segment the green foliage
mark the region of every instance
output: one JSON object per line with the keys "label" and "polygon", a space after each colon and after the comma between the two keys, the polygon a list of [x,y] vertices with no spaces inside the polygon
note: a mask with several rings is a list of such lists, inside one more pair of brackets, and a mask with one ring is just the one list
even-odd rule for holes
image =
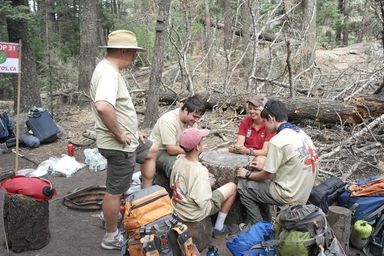
{"label": "green foliage", "polygon": [[337,1],[328,0],[324,0],[322,1],[318,1],[317,8],[317,25],[320,26],[328,26],[334,28],[335,28],[343,23],[343,15],[339,12],[337,4]]}
{"label": "green foliage", "polygon": [[14,7],[11,5],[11,1],[6,0],[1,4],[0,9],[0,14],[1,16],[14,21],[24,21],[29,22],[33,21],[34,17],[31,13],[28,6],[19,5]]}

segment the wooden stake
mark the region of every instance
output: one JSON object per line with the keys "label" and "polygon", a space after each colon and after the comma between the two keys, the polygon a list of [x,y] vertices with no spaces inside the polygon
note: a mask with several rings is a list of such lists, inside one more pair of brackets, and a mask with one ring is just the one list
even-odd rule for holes
{"label": "wooden stake", "polygon": [[22,43],[20,39],[19,42],[19,70],[18,75],[17,94],[17,105],[16,124],[16,145],[15,164],[15,175],[19,174],[18,173],[18,169],[19,165],[18,159],[19,155],[18,156],[19,150],[19,129],[20,109],[20,98],[21,78],[21,70],[22,50]]}

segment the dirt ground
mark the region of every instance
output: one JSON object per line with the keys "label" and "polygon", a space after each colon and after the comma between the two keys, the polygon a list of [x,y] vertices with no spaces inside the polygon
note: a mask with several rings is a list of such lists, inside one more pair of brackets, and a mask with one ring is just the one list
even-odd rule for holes
{"label": "dirt ground", "polygon": [[[62,197],[69,193],[81,188],[91,185],[104,185],[106,176],[106,171],[96,172],[90,172],[87,166],[77,172],[73,177],[58,177],[48,176],[54,185],[58,192],[57,198],[49,202],[49,226],[51,234],[51,238],[48,245],[38,250],[25,252],[16,254],[11,252],[11,255],[30,256],[49,256],[66,255],[71,256],[82,255],[86,256],[101,255],[119,255],[118,251],[103,250],[100,246],[101,239],[105,231],[99,227],[98,211],[92,212],[83,212],[69,209],[62,205]],[[59,157],[67,152],[67,145],[68,141],[74,141],[82,137],[82,132],[86,129],[92,129],[92,122],[89,116],[88,107],[81,110],[75,110],[68,114],[67,117],[58,122],[59,126],[64,130],[64,137],[53,143],[42,145],[37,149],[20,148],[20,152],[35,162],[39,163],[51,157]],[[15,165],[15,153],[8,153],[6,154],[0,154],[0,173],[9,170],[13,170]],[[221,240],[213,239],[213,244],[219,248],[220,255],[231,255],[225,246],[225,239]],[[75,147],[75,159],[84,163],[84,157],[83,150],[86,148],[94,148],[95,144],[85,147]],[[34,164],[22,158],[19,158],[19,170],[26,168],[35,168]],[[8,255],[1,240],[0,255]]]}
{"label": "dirt ground", "polygon": [[[24,256],[29,255],[33,256],[80,255],[119,255],[119,251],[109,251],[101,249],[100,244],[104,231],[99,226],[98,212],[82,212],[68,209],[62,204],[60,199],[67,194],[76,190],[93,184],[104,185],[106,175],[105,171],[95,173],[91,172],[85,167],[69,178],[48,176],[58,191],[58,198],[50,201],[50,211],[49,222],[51,237],[49,244],[40,250],[24,252],[16,255]],[[29,158],[38,163],[53,157],[59,157],[66,152],[68,141],[81,142],[82,134],[85,130],[93,128],[93,123],[88,106],[84,107],[61,105],[55,108],[54,114],[55,120],[62,129],[63,133],[61,138],[56,142],[33,149],[21,148],[20,152]],[[360,180],[371,175],[384,175],[384,159],[381,145],[364,153],[354,153],[327,159],[321,167],[325,171],[320,179],[330,174],[334,174],[340,177],[358,161],[362,164],[349,178],[348,181]],[[230,110],[226,112],[214,112],[208,111],[198,125],[220,131],[221,137],[213,136],[206,139],[209,148],[234,140],[238,123],[243,116]],[[317,51],[318,55],[324,59],[316,63],[328,72],[350,70],[352,64],[361,63],[364,67],[371,61],[363,55],[362,45],[358,50],[343,48],[332,52],[328,51]],[[316,124],[300,125],[313,139],[315,143],[319,148],[319,153],[328,152],[351,135],[350,131],[335,127],[329,128]],[[0,154],[0,173],[15,169],[15,153]],[[225,246],[225,240],[218,240],[212,239],[213,244],[219,249],[219,255],[231,255]],[[95,144],[87,146],[75,146],[75,156],[78,161],[84,162],[83,149],[88,148],[94,148]],[[356,149],[364,149],[364,145],[374,142],[373,135],[369,134],[362,138],[362,145],[352,145]],[[24,159],[19,158],[19,169],[36,167],[32,163]],[[137,112],[144,113],[145,106],[140,106],[135,103]],[[6,251],[0,242],[0,255],[7,255]],[[161,108],[161,114],[175,107],[169,106]],[[0,105],[0,111],[10,111],[11,107],[4,107]],[[359,254],[351,252],[350,256]],[[143,117],[140,113],[139,118]]]}
{"label": "dirt ground", "polygon": [[[106,173],[105,171],[97,172],[90,172],[87,166],[77,172],[74,176],[68,178],[48,176],[58,191],[58,195],[56,199],[50,201],[49,212],[49,225],[51,234],[51,238],[49,244],[43,248],[33,251],[29,251],[16,254],[22,256],[47,256],[66,255],[70,256],[81,255],[119,255],[119,251],[113,251],[103,250],[100,246],[101,239],[105,231],[99,227],[98,211],[94,212],[83,212],[69,209],[62,205],[62,197],[69,193],[81,188],[91,185],[104,185]],[[37,163],[40,163],[50,157],[59,157],[67,152],[67,144],[69,141],[76,142],[81,141],[83,131],[87,129],[92,129],[92,121],[90,118],[88,106],[83,108],[66,112],[65,118],[58,118],[58,124],[61,128],[63,132],[62,138],[53,143],[42,145],[37,149],[20,148],[20,152]],[[0,173],[9,170],[13,170],[15,165],[15,153],[0,154]],[[203,118],[202,122],[214,129],[221,124],[213,120],[223,120],[212,113],[207,112]],[[220,255],[231,255],[225,245],[225,239],[212,239],[212,244],[218,248]],[[84,157],[83,150],[86,148],[93,148],[96,144],[92,144],[88,146],[75,146],[75,158],[80,162],[84,162]],[[19,158],[19,170],[26,168],[35,168],[34,164],[22,158]],[[209,147],[222,143],[223,139],[216,136],[208,138],[207,143]],[[226,140],[235,139],[230,134],[231,130],[235,135],[236,128],[232,124],[224,128],[228,130]],[[7,255],[5,248],[0,245],[0,255]],[[308,126],[306,129],[315,137],[313,132]],[[201,255],[205,255],[205,250]],[[233,124],[237,124],[236,120]]]}

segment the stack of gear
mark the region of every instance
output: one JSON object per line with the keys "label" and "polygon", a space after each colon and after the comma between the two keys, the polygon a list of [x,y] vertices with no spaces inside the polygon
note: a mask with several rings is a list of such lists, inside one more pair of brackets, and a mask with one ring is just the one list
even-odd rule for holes
{"label": "stack of gear", "polygon": [[173,214],[173,208],[170,197],[165,189],[157,185],[137,191],[127,197],[123,222],[126,233],[126,243],[122,250],[122,255],[133,255],[137,256],[150,255],[166,255],[175,256],[179,255],[192,256],[194,248],[191,235],[186,225],[179,222]]}

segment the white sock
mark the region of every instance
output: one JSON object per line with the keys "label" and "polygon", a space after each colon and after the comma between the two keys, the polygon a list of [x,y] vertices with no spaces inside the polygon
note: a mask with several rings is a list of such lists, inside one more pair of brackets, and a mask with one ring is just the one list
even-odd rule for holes
{"label": "white sock", "polygon": [[218,214],[214,228],[217,230],[221,230],[223,229],[225,220],[227,216],[227,213],[219,212]]}
{"label": "white sock", "polygon": [[117,228],[116,231],[110,233],[106,232],[106,237],[109,239],[115,239],[116,235],[120,234],[119,233],[119,231]]}

